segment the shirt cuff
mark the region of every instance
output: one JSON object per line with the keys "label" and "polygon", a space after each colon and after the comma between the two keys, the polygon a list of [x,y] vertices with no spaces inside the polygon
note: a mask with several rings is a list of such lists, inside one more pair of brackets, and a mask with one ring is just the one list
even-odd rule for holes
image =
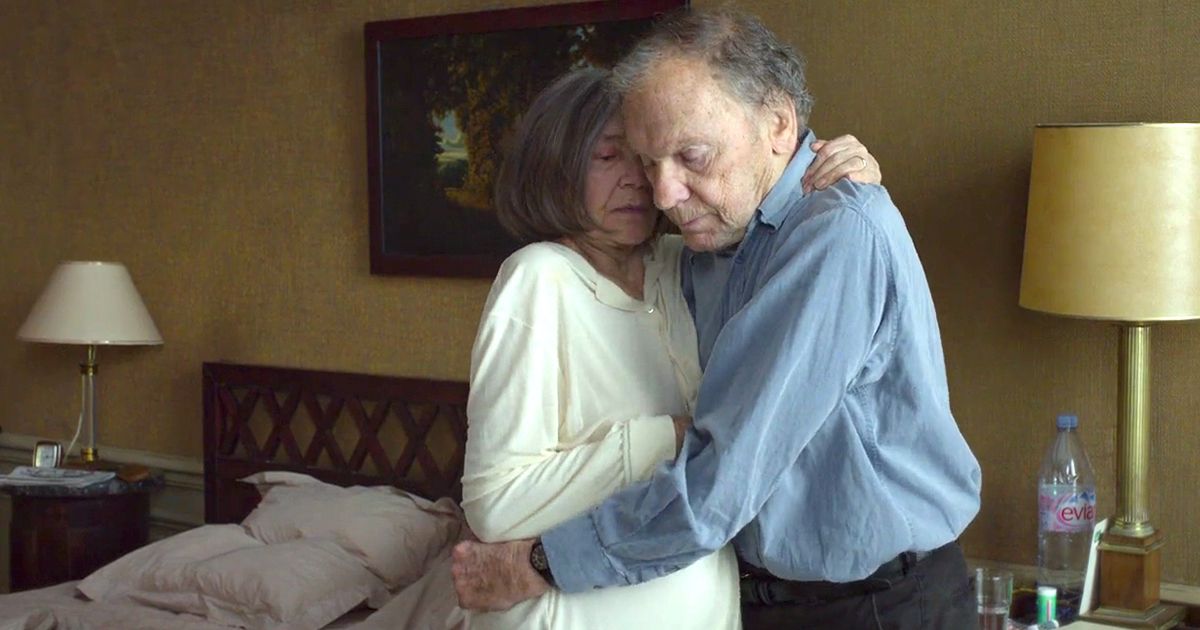
{"label": "shirt cuff", "polygon": [[556,586],[561,591],[568,593],[583,592],[592,589],[615,585],[625,585],[630,582],[615,570],[603,549],[590,514],[585,513],[561,524],[542,534],[541,539]]}
{"label": "shirt cuff", "polygon": [[674,420],[670,414],[645,418],[634,419],[626,424],[624,485],[648,479],[661,462],[675,458],[676,441]]}

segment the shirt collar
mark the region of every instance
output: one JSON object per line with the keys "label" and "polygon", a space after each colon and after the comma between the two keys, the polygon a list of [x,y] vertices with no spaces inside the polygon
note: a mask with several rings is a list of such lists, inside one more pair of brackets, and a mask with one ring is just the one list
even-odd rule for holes
{"label": "shirt collar", "polygon": [[[574,272],[591,291],[598,301],[608,306],[622,310],[638,312],[645,310],[652,299],[638,300],[630,296],[615,283],[598,272],[584,256],[575,250],[563,244],[551,241],[549,243],[559,250]],[[643,291],[643,296],[649,298],[657,292],[660,280],[667,267],[665,258],[659,247],[651,245],[644,256],[645,272]]]}
{"label": "shirt collar", "polygon": [[758,211],[760,221],[776,229],[781,225],[795,199],[804,196],[801,183],[804,174],[815,158],[815,153],[811,148],[811,144],[816,138],[813,130],[807,130],[799,140],[799,146],[780,177],[760,204]]}

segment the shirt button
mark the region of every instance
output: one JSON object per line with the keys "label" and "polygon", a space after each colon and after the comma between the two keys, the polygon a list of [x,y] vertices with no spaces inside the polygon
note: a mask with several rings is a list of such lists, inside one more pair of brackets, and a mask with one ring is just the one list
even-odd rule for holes
{"label": "shirt button", "polygon": [[653,314],[655,312],[655,308],[653,307],[648,307],[645,311],[649,314]]}

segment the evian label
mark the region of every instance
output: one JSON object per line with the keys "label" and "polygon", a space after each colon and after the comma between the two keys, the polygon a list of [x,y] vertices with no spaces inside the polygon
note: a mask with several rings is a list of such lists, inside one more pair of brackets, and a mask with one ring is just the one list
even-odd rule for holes
{"label": "evian label", "polygon": [[1095,519],[1095,504],[1096,496],[1094,488],[1080,487],[1069,485],[1048,485],[1040,485],[1039,498],[1039,508],[1041,532],[1078,532],[1089,531],[1093,528]]}

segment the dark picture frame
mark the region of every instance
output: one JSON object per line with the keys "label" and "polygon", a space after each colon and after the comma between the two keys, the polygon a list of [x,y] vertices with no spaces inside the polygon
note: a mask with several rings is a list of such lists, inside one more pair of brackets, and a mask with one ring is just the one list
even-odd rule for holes
{"label": "dark picture frame", "polygon": [[491,207],[493,176],[507,135],[534,95],[551,80],[577,64],[611,66],[648,27],[656,16],[688,6],[688,0],[604,0],[598,1],[373,22],[365,24],[370,265],[372,274],[454,277],[493,277],[502,261],[520,245],[503,232]]}

